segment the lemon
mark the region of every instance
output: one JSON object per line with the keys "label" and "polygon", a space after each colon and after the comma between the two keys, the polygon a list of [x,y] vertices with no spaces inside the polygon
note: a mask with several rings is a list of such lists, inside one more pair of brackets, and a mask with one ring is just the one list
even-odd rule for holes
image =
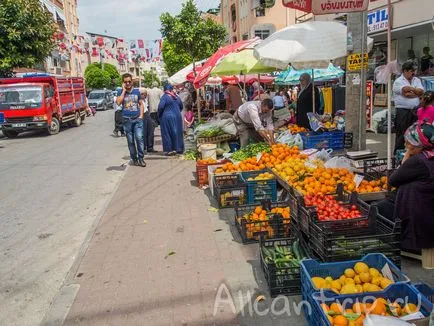
{"label": "lemon", "polygon": [[371,285],[372,284],[379,286],[380,286],[382,278],[383,277],[375,276],[374,276],[371,281]]}
{"label": "lemon", "polygon": [[362,285],[358,284],[356,284],[356,288],[358,292],[359,293],[365,292],[364,291]]}
{"label": "lemon", "polygon": [[333,278],[329,276],[325,278],[325,281],[328,282],[332,282],[333,280]]}
{"label": "lemon", "polygon": [[343,286],[340,292],[342,294],[354,294],[358,293],[358,291],[355,285],[356,284],[347,284]]}
{"label": "lemon", "polygon": [[373,268],[369,268],[369,273],[371,276],[372,277],[378,276],[382,276],[382,275],[377,269]]}
{"label": "lemon", "polygon": [[365,273],[369,272],[369,268],[368,265],[362,262],[359,262],[355,264],[354,269],[357,274],[364,273]]}
{"label": "lemon", "polygon": [[356,284],[360,284],[358,285],[362,284],[362,282],[359,275],[356,275],[354,278],[355,285]]}
{"label": "lemon", "polygon": [[414,304],[413,303],[409,303],[407,304],[406,304],[402,310],[407,313],[410,314],[418,311],[418,307]]}
{"label": "lemon", "polygon": [[380,282],[380,284],[381,288],[385,289],[386,288],[390,285],[394,283],[392,281],[388,279],[383,277]]}
{"label": "lemon", "polygon": [[319,277],[312,277],[312,279],[311,279],[315,287],[315,288],[320,289],[324,288],[325,286],[325,280],[323,278]]}
{"label": "lemon", "polygon": [[364,272],[364,273],[359,274],[360,279],[362,283],[370,283],[371,279],[371,275],[368,273]]}
{"label": "lemon", "polygon": [[348,278],[353,278],[355,275],[355,271],[353,269],[349,268],[345,270],[344,275]]}
{"label": "lemon", "polygon": [[369,286],[367,288],[366,292],[376,292],[381,291],[381,288],[378,286],[373,284],[369,284]]}
{"label": "lemon", "polygon": [[345,284],[355,284],[355,283],[354,279],[350,278],[346,278],[345,280]]}
{"label": "lemon", "polygon": [[345,285],[345,281],[346,279],[345,275],[341,275],[343,276],[340,276],[339,281],[340,281],[342,285]]}
{"label": "lemon", "polygon": [[369,283],[365,283],[361,286],[363,287],[363,291],[366,292],[367,292],[369,287],[370,287],[371,284]]}
{"label": "lemon", "polygon": [[342,287],[342,283],[341,285],[340,281],[336,280],[334,280],[331,285],[333,289],[340,291]]}

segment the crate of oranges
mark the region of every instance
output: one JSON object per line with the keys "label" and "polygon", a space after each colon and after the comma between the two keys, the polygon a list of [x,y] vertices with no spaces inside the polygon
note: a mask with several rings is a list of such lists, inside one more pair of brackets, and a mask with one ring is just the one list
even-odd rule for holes
{"label": "crate of oranges", "polygon": [[264,200],[270,200],[273,202],[277,201],[277,183],[275,175],[265,170],[260,171],[248,172],[242,172],[241,175],[243,180],[247,185],[248,204],[255,204],[259,203]]}
{"label": "crate of oranges", "polygon": [[208,185],[208,167],[210,166],[224,164],[228,162],[228,160],[222,160],[218,161],[212,158],[207,158],[209,159],[204,159],[196,161],[196,170],[198,187],[203,187]]}
{"label": "crate of oranges", "polygon": [[414,287],[408,284],[393,284],[382,292],[373,293],[368,295],[362,294],[358,294],[335,297],[321,296],[320,292],[313,295],[314,299],[312,310],[312,316],[311,320],[315,320],[315,325],[328,326],[348,326],[352,325],[357,326],[363,326],[365,320],[368,316],[377,315],[385,317],[390,317],[390,324],[399,319],[409,321],[414,321],[420,318],[421,315],[428,318],[433,308],[432,303],[425,297],[421,296],[420,292]]}
{"label": "crate of oranges", "polygon": [[269,201],[263,201],[262,205],[249,205],[237,207],[235,209],[235,224],[244,244],[257,242],[261,239],[269,239],[286,237],[290,235],[290,209],[287,202],[276,203],[272,203]]}

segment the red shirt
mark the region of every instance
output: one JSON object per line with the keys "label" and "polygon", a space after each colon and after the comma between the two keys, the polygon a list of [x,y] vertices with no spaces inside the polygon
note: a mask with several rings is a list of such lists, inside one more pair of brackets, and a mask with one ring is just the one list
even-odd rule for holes
{"label": "red shirt", "polygon": [[434,121],[434,106],[432,105],[429,106],[424,108],[422,107],[418,109],[417,113],[418,119],[419,121],[428,120],[429,123],[433,123]]}

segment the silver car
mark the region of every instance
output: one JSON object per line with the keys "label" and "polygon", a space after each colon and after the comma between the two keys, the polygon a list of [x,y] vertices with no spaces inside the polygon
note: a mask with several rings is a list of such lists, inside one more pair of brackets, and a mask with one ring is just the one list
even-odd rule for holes
{"label": "silver car", "polygon": [[94,90],[89,93],[88,100],[89,106],[90,108],[94,108],[97,110],[104,110],[104,111],[110,108],[114,108],[114,97],[111,91],[109,90]]}

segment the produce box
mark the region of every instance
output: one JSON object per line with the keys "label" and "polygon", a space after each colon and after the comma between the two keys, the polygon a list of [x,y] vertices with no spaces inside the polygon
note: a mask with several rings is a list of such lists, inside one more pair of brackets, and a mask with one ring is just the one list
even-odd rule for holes
{"label": "produce box", "polygon": [[[297,220],[300,226],[301,231],[305,233],[308,237],[315,236],[343,235],[358,234],[365,234],[370,232],[369,228],[375,220],[375,215],[376,211],[370,209],[369,205],[362,201],[356,193],[348,194],[341,192],[337,194],[322,196],[307,196],[298,198],[299,204]],[[314,224],[321,229],[321,233],[317,235],[318,228],[314,228],[310,233],[310,224]]]}
{"label": "produce box", "polygon": [[232,181],[230,182],[224,182],[219,185],[218,183],[214,184],[215,189],[214,191],[214,195],[218,203],[219,208],[229,208],[238,206],[246,204],[247,192],[246,184],[241,180],[240,175],[234,175],[235,179],[227,179]]}
{"label": "produce box", "polygon": [[400,241],[401,229],[400,222],[393,222],[379,215],[376,207],[371,207],[371,214],[375,214],[369,217],[369,227],[360,229],[360,233],[357,235],[357,229],[347,235],[340,233],[327,232],[329,229],[314,223],[310,223],[309,228],[310,235],[316,235],[309,237],[309,247],[312,251],[321,261],[328,262],[358,259],[364,255],[371,253],[383,253],[391,259],[398,265],[400,265]]}
{"label": "produce box", "polygon": [[268,239],[288,237],[291,235],[290,226],[290,210],[287,202],[276,203],[272,203],[268,200],[261,203],[261,205],[251,205],[236,207],[235,210],[235,224],[244,244],[257,242],[263,239]]}
{"label": "produce box", "polygon": [[228,134],[224,134],[222,135],[215,136],[209,137],[198,137],[197,139],[197,143],[200,144],[204,144],[208,143],[217,144],[223,142],[232,140],[236,138],[236,136]]}
{"label": "produce box", "polygon": [[270,200],[274,202],[277,201],[277,182],[275,176],[266,170],[259,170],[261,171],[243,172],[241,173],[243,181],[246,182],[247,186],[248,197],[247,202],[249,204],[255,204],[259,203],[264,200]]}
{"label": "produce box", "polygon": [[[401,284],[391,284],[385,291],[367,294],[354,294],[336,297],[314,293],[312,297],[313,302],[312,307],[312,316],[310,325],[320,326],[341,325],[347,323],[351,320],[356,320],[361,326],[367,312],[373,315],[379,315],[388,313],[394,317],[403,318],[407,321],[411,322],[420,318],[428,317],[433,309],[432,303],[424,297],[421,297],[420,292],[414,287],[409,284]],[[336,314],[334,310],[338,310]]]}
{"label": "produce box", "polygon": [[303,259],[308,257],[299,239],[294,238],[286,239],[281,239],[267,240],[260,243],[260,261],[269,290],[271,296],[274,297],[280,295],[297,295],[301,293],[300,262]]}
{"label": "produce box", "polygon": [[413,286],[424,296],[432,303],[434,304],[434,288],[431,287],[426,284],[421,283],[413,284]]}
{"label": "produce box", "polygon": [[223,160],[212,162],[214,161],[208,160],[200,160],[196,161],[196,170],[198,187],[201,187],[206,186],[209,184],[208,173],[208,167],[211,166],[220,166],[225,163],[229,161],[227,160]]}
{"label": "produce box", "polygon": [[300,133],[303,141],[303,148],[306,149],[312,148],[319,149],[326,149],[330,148],[336,151],[343,150],[344,148],[344,132],[340,131],[335,131],[331,132],[323,132],[319,133],[315,132]]}
{"label": "produce box", "polygon": [[[214,196],[214,188],[215,190],[214,183],[215,171],[219,168],[220,168],[225,165],[223,164],[220,164],[216,165],[210,165],[206,168],[208,168],[208,182],[211,192],[212,196]],[[239,174],[237,173],[224,173],[222,174],[218,174],[219,176],[224,175],[228,175]]]}

